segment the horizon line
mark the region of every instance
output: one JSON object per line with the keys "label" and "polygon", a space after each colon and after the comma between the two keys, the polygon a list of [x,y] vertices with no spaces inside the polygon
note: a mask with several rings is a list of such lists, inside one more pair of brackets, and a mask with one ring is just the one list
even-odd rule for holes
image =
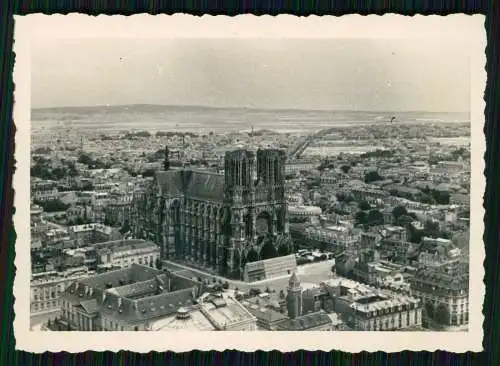
{"label": "horizon line", "polygon": [[335,109],[323,109],[313,108],[309,109],[301,108],[287,108],[283,107],[279,108],[254,107],[242,106],[214,106],[190,104],[166,104],[144,103],[130,103],[128,104],[108,104],[86,105],[49,106],[45,107],[32,107],[31,111],[53,110],[60,109],[96,108],[104,107],[111,108],[142,106],[160,107],[183,108],[213,109],[217,110],[227,109],[259,111],[278,111],[329,112],[359,112],[396,113],[400,112],[407,113],[415,112],[436,113],[470,113],[470,110],[453,111],[449,110],[434,110],[414,109],[402,110],[362,109],[347,109],[343,108]]}

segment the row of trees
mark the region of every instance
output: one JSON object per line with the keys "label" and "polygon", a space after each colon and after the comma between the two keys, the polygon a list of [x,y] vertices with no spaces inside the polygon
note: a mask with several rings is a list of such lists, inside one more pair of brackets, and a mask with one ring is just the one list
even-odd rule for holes
{"label": "row of trees", "polygon": [[[168,131],[159,131],[154,134],[158,137],[183,137],[188,136],[192,138],[197,137],[198,137],[198,134],[190,132],[169,131]],[[213,132],[210,132],[209,135],[213,135]]]}
{"label": "row of trees", "polygon": [[382,225],[384,222],[383,214],[378,210],[374,209],[367,211],[358,211],[355,216],[356,224],[358,225],[373,226]]}
{"label": "row of trees", "polygon": [[394,150],[384,150],[378,149],[374,151],[370,151],[362,154],[360,157],[364,159],[366,158],[379,157],[384,157],[386,158],[394,156],[395,152]]}
{"label": "row of trees", "polygon": [[385,178],[382,176],[376,171],[371,171],[367,173],[366,172],[364,179],[365,183],[370,183],[372,182],[384,180]]}
{"label": "row of trees", "polygon": [[58,199],[50,199],[52,200],[42,201],[35,200],[34,203],[38,205],[43,208],[44,211],[49,213],[52,212],[64,211],[68,209],[70,205],[65,203],[62,201]]}
{"label": "row of trees", "polygon": [[122,234],[124,234],[130,231],[131,231],[131,227],[129,221],[127,220],[125,220],[119,231]]}
{"label": "row of trees", "polygon": [[430,187],[425,187],[422,191],[423,194],[420,198],[421,202],[425,203],[434,204],[449,204],[450,200],[450,193],[446,191],[442,191],[433,189],[428,188]]}
{"label": "row of trees", "polygon": [[43,158],[35,159],[35,163],[30,169],[30,176],[46,180],[53,180],[57,181],[67,177],[74,177],[78,175],[78,173],[74,163],[70,162],[63,163],[63,165],[53,168],[51,166],[50,160]]}
{"label": "row of trees", "polygon": [[82,164],[87,165],[89,169],[107,169],[111,168],[111,164],[107,163],[104,162],[99,159],[94,159],[87,154],[85,153],[80,153],[79,157],[78,158],[78,162]]}
{"label": "row of trees", "polygon": [[343,193],[344,192],[340,192],[336,194],[336,197],[339,202],[351,203],[350,202],[354,201],[354,199],[352,195]]}
{"label": "row of trees", "polygon": [[411,200],[415,200],[427,204],[449,204],[450,200],[450,193],[446,191],[431,189],[428,187],[426,187],[420,191],[415,193],[399,190],[396,187],[388,191],[393,196],[399,197]]}
{"label": "row of trees", "polygon": [[444,325],[450,325],[450,313],[448,309],[445,304],[440,304],[436,307],[433,303],[427,302],[424,306],[424,312],[427,317],[437,323]]}

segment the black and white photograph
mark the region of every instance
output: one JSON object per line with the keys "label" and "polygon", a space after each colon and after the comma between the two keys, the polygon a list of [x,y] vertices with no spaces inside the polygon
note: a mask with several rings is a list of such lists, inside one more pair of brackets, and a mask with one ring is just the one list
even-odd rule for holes
{"label": "black and white photograph", "polygon": [[[16,267],[27,280],[16,288],[16,302],[24,302],[25,314],[15,313],[33,339],[80,339],[80,343],[124,337],[117,349],[131,349],[128,339],[143,343],[153,333],[156,345],[172,348],[176,338],[189,332],[210,350],[210,341],[223,337],[285,343],[289,334],[298,343],[315,339],[333,349],[345,342],[366,351],[363,335],[405,349],[424,344],[436,348],[481,346],[483,280],[482,203],[484,188],[482,78],[484,55],[481,18],[434,18],[415,27],[411,17],[386,18],[352,19],[359,33],[341,32],[350,21],[340,18],[334,35],[312,36],[314,19],[297,23],[296,34],[279,26],[279,17],[239,28],[237,17],[214,33],[216,19],[190,18],[201,25],[186,36],[180,29],[165,37],[138,32],[138,20],[115,19],[107,32],[98,33],[90,24],[105,28],[106,20],[85,18],[77,33],[56,37],[54,32],[31,29],[25,86],[28,99],[16,108],[25,108],[26,128],[21,117],[14,122],[27,144],[16,143],[16,157],[26,188],[16,190],[16,215],[26,215],[16,246]],[[371,34],[370,21],[388,26]],[[200,333],[206,331],[230,332],[231,336]],[[173,29],[165,15],[165,34]],[[132,28],[121,37],[118,29]],[[283,23],[290,28],[294,17]]]}

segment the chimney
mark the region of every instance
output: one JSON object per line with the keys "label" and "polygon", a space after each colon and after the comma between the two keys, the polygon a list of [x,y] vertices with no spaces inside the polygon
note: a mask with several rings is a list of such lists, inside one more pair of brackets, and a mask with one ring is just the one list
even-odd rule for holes
{"label": "chimney", "polygon": [[93,287],[90,287],[89,290],[89,296],[92,296],[93,294]]}
{"label": "chimney", "polygon": [[122,305],[122,298],[120,297],[118,297],[118,307],[119,309]]}

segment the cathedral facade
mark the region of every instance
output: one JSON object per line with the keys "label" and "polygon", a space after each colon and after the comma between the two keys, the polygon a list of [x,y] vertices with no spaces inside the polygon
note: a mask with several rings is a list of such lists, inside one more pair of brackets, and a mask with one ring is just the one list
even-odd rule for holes
{"label": "cathedral facade", "polygon": [[240,277],[246,263],[290,254],[292,250],[288,227],[287,208],[285,196],[285,152],[278,149],[262,149],[255,151],[241,149],[225,153],[224,174],[192,169],[169,170],[167,165],[165,170],[157,172],[150,187],[135,197],[132,215],[132,224],[136,237],[151,240],[160,245],[162,258],[192,263],[197,266],[209,269],[230,277]]}

